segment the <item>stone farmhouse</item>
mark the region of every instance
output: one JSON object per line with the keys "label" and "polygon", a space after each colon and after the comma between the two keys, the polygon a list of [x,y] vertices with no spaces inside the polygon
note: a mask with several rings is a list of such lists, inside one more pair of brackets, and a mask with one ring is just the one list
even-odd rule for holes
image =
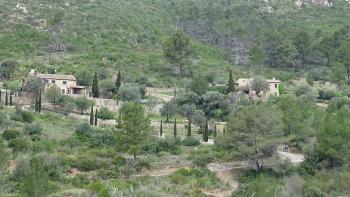
{"label": "stone farmhouse", "polygon": [[44,90],[45,88],[45,90],[50,87],[54,85],[55,85],[60,89],[62,94],[69,95],[88,95],[87,90],[85,86],[79,86],[78,87],[76,78],[72,75],[68,75],[48,74],[43,74],[38,72],[34,69],[33,69],[29,72],[28,77],[37,77],[41,79],[42,79],[45,84]]}
{"label": "stone farmhouse", "polygon": [[[254,92],[251,88],[251,84],[253,80],[252,78],[239,78],[235,83],[236,86],[238,90],[240,90],[250,94],[255,94],[255,90]],[[265,80],[268,82],[269,86],[269,90],[265,92],[261,92],[259,96],[263,96],[267,97],[271,95],[279,96],[279,85],[281,82],[281,81],[274,78],[271,80]]]}

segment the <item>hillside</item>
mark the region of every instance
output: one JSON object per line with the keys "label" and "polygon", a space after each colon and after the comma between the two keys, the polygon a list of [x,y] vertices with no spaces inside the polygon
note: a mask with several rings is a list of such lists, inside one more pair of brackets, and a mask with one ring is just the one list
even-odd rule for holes
{"label": "hillside", "polygon": [[[162,45],[166,39],[172,35],[176,28],[182,29],[191,36],[195,54],[192,58],[191,69],[201,68],[213,69],[222,74],[227,68],[239,64],[249,64],[249,49],[252,45],[257,44],[263,47],[271,31],[277,30],[287,37],[292,37],[297,32],[302,29],[319,36],[333,32],[349,23],[349,4],[342,1],[335,1],[331,7],[324,7],[311,4],[300,7],[293,1],[228,1],[215,2],[206,0],[196,1],[165,1],[161,0],[129,1],[98,0],[84,1],[73,0],[67,1],[9,1],[1,0],[2,8],[0,12],[0,61],[11,60],[19,60],[21,64],[28,64],[32,67],[49,67],[64,73],[74,73],[81,68],[87,69],[91,71],[98,67],[110,68],[115,71],[124,69],[132,79],[145,75],[149,77],[152,84],[162,84],[169,79],[173,79],[173,72],[170,65],[163,57]],[[172,85],[174,81],[167,84]]]}

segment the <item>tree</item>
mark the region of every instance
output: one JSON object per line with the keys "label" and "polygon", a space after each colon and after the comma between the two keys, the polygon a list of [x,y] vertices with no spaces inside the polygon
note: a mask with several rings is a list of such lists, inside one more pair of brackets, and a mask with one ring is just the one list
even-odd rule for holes
{"label": "tree", "polygon": [[6,163],[6,155],[4,142],[2,138],[0,136],[0,195],[2,195],[2,185],[4,184],[4,180],[3,179],[4,175],[3,174],[5,169]]}
{"label": "tree", "polygon": [[149,130],[150,130],[150,126],[149,119],[145,116],[145,112],[144,108],[141,104],[135,103],[125,103],[122,108],[121,110],[122,114],[122,127],[125,131],[125,134],[121,140],[123,144],[125,144],[128,152],[134,155],[134,159],[136,159],[136,155],[144,142],[148,136]]}
{"label": "tree", "polygon": [[206,93],[209,87],[208,81],[207,81],[205,77],[204,78],[201,74],[197,74],[192,80],[190,84],[190,89],[191,91],[196,93],[200,95],[202,95]]}
{"label": "tree", "polygon": [[99,87],[101,94],[101,96],[105,98],[112,98],[113,94],[116,92],[115,87],[115,85],[113,81],[109,79],[105,79],[101,81],[100,80]]}
{"label": "tree", "polygon": [[54,105],[58,104],[59,98],[61,96],[61,92],[59,88],[55,85],[53,85],[49,87],[46,92],[46,97],[49,102],[53,105],[56,106]]}
{"label": "tree", "polygon": [[9,105],[12,106],[13,104],[13,96],[14,95],[10,94],[9,99]]}
{"label": "tree", "polygon": [[340,48],[337,51],[337,57],[338,61],[344,65],[347,74],[347,78],[349,85],[350,83],[350,39],[347,40],[341,44]]}
{"label": "tree", "polygon": [[161,119],[160,126],[160,137],[164,136],[163,135],[163,121]]}
{"label": "tree", "polygon": [[118,97],[124,101],[139,101],[141,98],[141,93],[139,87],[135,86],[137,85],[129,84],[123,84],[119,89],[118,93]]}
{"label": "tree", "polygon": [[224,95],[218,92],[214,91],[210,91],[200,97],[202,98],[201,106],[200,104],[199,108],[201,108],[205,113],[206,117],[213,117],[219,119],[223,118],[223,116],[228,114],[229,112],[229,102],[225,97]]}
{"label": "tree", "polygon": [[261,94],[259,93],[263,91],[265,92],[269,90],[269,85],[265,78],[259,77],[257,77],[253,79],[251,85],[252,91],[253,89],[256,93],[256,95],[257,95]]}
{"label": "tree", "polygon": [[86,98],[88,97],[82,96],[80,97],[78,97],[75,101],[76,106],[79,111],[80,109],[80,113],[83,114],[84,111],[88,109],[91,104],[91,102]]}
{"label": "tree", "polygon": [[209,131],[208,128],[208,122],[206,119],[205,123],[205,127],[202,136],[203,134],[203,140],[204,142],[208,142]]}
{"label": "tree", "polygon": [[179,69],[180,75],[184,74],[183,73],[183,69],[184,61],[185,60],[190,57],[191,53],[191,46],[189,37],[184,33],[180,31],[177,31],[172,37],[168,38],[163,47],[164,56]]}
{"label": "tree", "polygon": [[177,121],[175,117],[174,123],[174,127],[173,132],[175,138],[177,135]]}
{"label": "tree", "polygon": [[205,124],[206,119],[205,114],[202,110],[196,110],[193,117],[193,122],[198,126],[199,126],[201,131],[203,132],[203,131]]}
{"label": "tree", "polygon": [[119,69],[117,77],[115,84],[116,89],[115,90],[116,94],[117,94],[121,86],[121,73]]}
{"label": "tree", "polygon": [[169,118],[173,117],[176,114],[177,110],[177,104],[175,102],[171,101],[166,103],[165,103],[161,109],[160,110],[161,115],[166,117],[166,121],[164,122],[168,123],[169,122]]}
{"label": "tree", "polygon": [[235,82],[234,82],[232,74],[232,70],[230,70],[229,75],[228,87],[228,91],[229,93],[234,92],[235,92]]}
{"label": "tree", "polygon": [[8,106],[8,93],[6,89],[5,96],[5,106]]}
{"label": "tree", "polygon": [[330,77],[333,83],[334,82],[340,84],[345,84],[346,82],[346,78],[345,73],[347,73],[347,71],[343,63],[335,62],[334,62],[331,67],[331,73]]}
{"label": "tree", "polygon": [[334,55],[333,40],[331,36],[324,36],[321,40],[318,47],[323,57],[326,58],[327,66],[329,66]]}
{"label": "tree", "polygon": [[22,191],[24,196],[33,197],[39,197],[46,196],[48,192],[48,182],[49,182],[48,178],[49,178],[47,173],[44,169],[42,162],[37,158],[33,158],[30,163],[30,169],[29,173],[25,177],[23,183],[23,189]]}
{"label": "tree", "polygon": [[[249,55],[248,53],[250,62],[252,64],[253,68],[254,68],[259,65],[263,64],[264,60],[264,56],[263,52],[259,46],[257,45],[253,45],[249,50]],[[230,73],[231,75],[231,72]]]}
{"label": "tree", "polygon": [[90,122],[89,120],[90,124],[90,125],[94,125],[94,117],[93,110],[93,106],[91,106],[90,115]]}
{"label": "tree", "polygon": [[35,94],[39,93],[39,91],[41,91],[44,85],[44,82],[42,81],[43,80],[37,77],[33,77],[35,78],[29,78],[29,79],[25,81],[25,83],[23,87],[23,90],[30,92],[33,92]]}
{"label": "tree", "polygon": [[187,136],[191,136],[192,123],[192,119],[196,110],[196,106],[193,104],[185,104],[180,107],[180,113],[186,117],[188,121],[187,130]]}
{"label": "tree", "polygon": [[97,126],[98,120],[98,111],[96,107],[95,114],[95,122],[94,120],[95,126]]}
{"label": "tree", "polygon": [[329,159],[330,163],[330,167],[335,167],[342,163],[346,163],[350,162],[350,155],[347,153],[350,149],[350,112],[345,107],[334,113],[328,113],[324,121],[320,131],[317,136],[317,149],[323,158]]}
{"label": "tree", "polygon": [[92,85],[92,94],[94,98],[99,98],[99,87],[98,82],[97,73],[95,72]]}
{"label": "tree", "polygon": [[310,51],[311,41],[309,34],[305,31],[304,30],[300,32],[294,37],[294,41],[293,42],[298,52],[299,56],[299,58],[303,67],[306,67],[308,63],[308,59]]}
{"label": "tree", "polygon": [[90,86],[92,84],[92,80],[91,80],[93,77],[92,72],[86,69],[82,69],[78,71],[75,75],[77,79],[77,84],[83,86]]}
{"label": "tree", "polygon": [[295,98],[291,96],[282,96],[279,101],[278,106],[282,111],[283,113],[283,117],[282,119],[284,123],[285,127],[285,134],[288,135],[292,134],[292,133],[296,134],[297,132],[301,137],[300,132],[302,132],[304,128],[304,122],[307,117],[303,117],[303,112],[305,112],[307,108],[300,102]]}
{"label": "tree", "polygon": [[281,119],[282,113],[277,109],[275,107],[265,104],[263,105],[254,105],[243,108],[230,116],[226,130],[225,138],[218,140],[217,145],[229,149],[233,149],[240,153],[242,157],[245,157],[255,161],[257,171],[263,170],[263,162],[264,158],[269,157],[275,152],[277,144],[279,144],[279,139],[283,134],[282,129],[284,125]]}
{"label": "tree", "polygon": [[64,116],[65,114],[68,118],[68,116],[72,111],[73,113],[73,111],[76,107],[75,103],[65,103],[63,109]]}

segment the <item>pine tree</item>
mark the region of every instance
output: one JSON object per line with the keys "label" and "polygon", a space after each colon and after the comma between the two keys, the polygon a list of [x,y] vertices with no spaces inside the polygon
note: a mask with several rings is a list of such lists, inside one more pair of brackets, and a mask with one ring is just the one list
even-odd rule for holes
{"label": "pine tree", "polygon": [[6,90],[5,97],[5,106],[8,106],[8,94]]}
{"label": "pine tree", "polygon": [[235,91],[235,85],[233,80],[232,71],[230,70],[229,74],[228,89],[229,94],[230,93]]}
{"label": "pine tree", "polygon": [[93,106],[91,106],[90,117],[90,125],[94,125],[94,121],[93,110]]}
{"label": "pine tree", "polygon": [[188,137],[191,136],[191,123],[192,125],[191,120],[190,118],[188,122],[187,135]]}
{"label": "pine tree", "polygon": [[97,73],[95,72],[93,80],[92,89],[92,93],[94,98],[99,98],[99,89],[98,82]]}
{"label": "pine tree", "polygon": [[121,73],[122,72],[118,71],[117,79],[116,80],[116,85],[115,83],[116,87],[116,92],[117,94],[121,85]]}
{"label": "pine tree", "polygon": [[160,128],[160,137],[162,137],[163,133],[163,123],[161,119]]}
{"label": "pine tree", "polygon": [[98,118],[98,110],[96,108],[95,113],[95,126],[97,126]]}
{"label": "pine tree", "polygon": [[174,126],[174,132],[173,130],[174,134],[174,137],[178,136],[177,135],[177,121],[175,117]]}
{"label": "pine tree", "polygon": [[203,140],[204,142],[208,142],[208,121],[206,121],[205,126],[203,133]]}

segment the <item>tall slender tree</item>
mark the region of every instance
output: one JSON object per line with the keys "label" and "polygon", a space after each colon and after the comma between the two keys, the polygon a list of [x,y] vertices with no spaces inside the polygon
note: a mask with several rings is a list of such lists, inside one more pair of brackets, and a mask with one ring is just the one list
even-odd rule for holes
{"label": "tall slender tree", "polygon": [[94,125],[94,121],[93,110],[93,106],[91,106],[90,117],[90,125]]}
{"label": "tall slender tree", "polygon": [[192,125],[191,120],[190,118],[188,122],[187,135],[188,137],[191,136],[191,129]]}
{"label": "tall slender tree", "polygon": [[160,137],[162,137],[163,133],[163,123],[161,119],[160,128]]}
{"label": "tall slender tree", "polygon": [[33,197],[38,197],[47,196],[48,192],[48,178],[49,180],[48,174],[44,169],[43,165],[41,160],[34,158],[30,163],[30,169],[28,175],[24,176],[23,187],[22,191],[24,195],[24,196]]}
{"label": "tall slender tree", "polygon": [[96,107],[95,114],[95,126],[97,126],[98,120],[98,111]]}
{"label": "tall slender tree", "polygon": [[119,110],[118,123],[118,128],[121,128],[122,126],[122,114],[121,110]]}
{"label": "tall slender tree", "polygon": [[118,93],[119,89],[121,86],[121,73],[119,69],[117,76],[115,87],[116,85],[116,87],[115,91],[116,89],[116,93]]}
{"label": "tall slender tree", "polygon": [[95,72],[93,80],[92,89],[92,94],[94,98],[99,98],[99,91],[98,80],[97,73]]}
{"label": "tall slender tree", "polygon": [[41,93],[41,89],[39,92],[38,105],[38,112],[41,113],[42,102],[42,98],[40,97],[42,97]]}
{"label": "tall slender tree", "polygon": [[0,103],[2,103],[2,92],[0,88]]}
{"label": "tall slender tree", "polygon": [[5,106],[8,106],[8,94],[6,89],[5,98]]}
{"label": "tall slender tree", "polygon": [[213,132],[214,139],[217,135],[217,126],[214,122],[214,134]]}
{"label": "tall slender tree", "polygon": [[208,142],[208,121],[206,120],[204,129],[203,134],[203,140],[204,142]]}
{"label": "tall slender tree", "polygon": [[176,117],[174,123],[174,127],[173,132],[175,138],[177,135],[177,122]]}
{"label": "tall slender tree", "polygon": [[14,95],[10,94],[9,99],[9,105],[12,106],[13,104],[13,96]]}
{"label": "tall slender tree", "polygon": [[235,91],[235,84],[233,79],[232,70],[230,70],[229,74],[228,89],[229,94],[230,93]]}

